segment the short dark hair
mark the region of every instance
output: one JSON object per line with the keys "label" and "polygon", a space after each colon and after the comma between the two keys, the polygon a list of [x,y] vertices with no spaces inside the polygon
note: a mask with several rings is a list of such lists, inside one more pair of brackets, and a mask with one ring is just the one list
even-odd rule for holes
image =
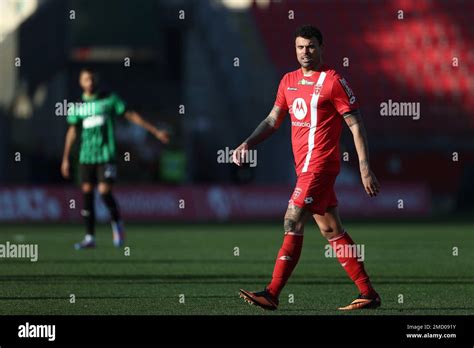
{"label": "short dark hair", "polygon": [[298,37],[302,37],[308,39],[312,39],[310,38],[316,37],[319,43],[319,45],[322,45],[323,41],[323,37],[321,31],[317,28],[311,25],[303,25],[299,27],[298,27],[295,32],[295,39]]}
{"label": "short dark hair", "polygon": [[84,73],[88,73],[94,76],[98,75],[97,74],[95,70],[91,67],[83,67],[82,69],[81,67],[80,74]]}

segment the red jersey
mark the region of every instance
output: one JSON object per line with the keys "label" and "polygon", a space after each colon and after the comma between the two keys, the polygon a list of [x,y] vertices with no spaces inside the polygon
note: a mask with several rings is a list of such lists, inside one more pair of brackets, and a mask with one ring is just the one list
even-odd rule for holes
{"label": "red jersey", "polygon": [[359,108],[355,95],[345,79],[334,70],[324,65],[310,76],[304,76],[302,68],[285,74],[280,83],[275,103],[280,108],[289,111],[291,118],[292,147],[295,163],[296,175],[308,172],[340,173],[340,160],[339,145],[342,128],[343,114]]}

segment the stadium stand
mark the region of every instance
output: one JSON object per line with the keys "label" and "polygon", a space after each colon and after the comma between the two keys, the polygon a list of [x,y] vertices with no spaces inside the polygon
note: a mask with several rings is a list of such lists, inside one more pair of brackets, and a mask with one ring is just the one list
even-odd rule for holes
{"label": "stadium stand", "polygon": [[[267,48],[280,74],[296,68],[292,46],[282,46],[282,42],[290,40],[295,27],[300,24],[309,23],[319,26],[323,32],[326,44],[325,59],[349,79],[363,105],[368,127],[380,132],[399,131],[414,135],[442,131],[444,135],[468,136],[474,128],[474,120],[470,112],[474,106],[474,84],[471,77],[474,72],[474,54],[472,47],[474,36],[473,27],[469,23],[474,11],[474,3],[465,1],[434,2],[425,0],[415,2],[399,0],[382,2],[362,0],[353,0],[343,2],[321,1],[316,5],[310,1],[289,1],[273,2],[265,9],[254,4],[252,12]],[[421,118],[413,123],[411,118],[397,119],[380,117],[379,104],[390,99],[396,101],[421,102]],[[342,66],[344,57],[349,57],[349,67]],[[295,20],[288,19],[292,13]],[[402,11],[403,19],[398,18]]]}

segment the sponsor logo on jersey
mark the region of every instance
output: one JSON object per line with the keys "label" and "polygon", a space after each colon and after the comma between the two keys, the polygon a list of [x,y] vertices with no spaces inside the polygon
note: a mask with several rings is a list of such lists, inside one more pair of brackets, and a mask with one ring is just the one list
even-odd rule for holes
{"label": "sponsor logo on jersey", "polygon": [[307,106],[305,100],[302,98],[297,98],[293,101],[292,106],[292,111],[295,117],[299,120],[300,120],[304,119],[307,113]]}
{"label": "sponsor logo on jersey", "polygon": [[83,119],[82,125],[84,129],[96,127],[101,126],[105,123],[105,117],[102,115],[92,115],[94,116],[90,116]]}
{"label": "sponsor logo on jersey", "polygon": [[292,91],[296,91],[299,89],[295,87],[288,87],[287,90]]}
{"label": "sponsor logo on jersey", "polygon": [[314,85],[315,83],[314,81],[310,81],[306,80],[303,78],[302,80],[298,81],[298,84],[301,85]]}
{"label": "sponsor logo on jersey", "polygon": [[291,122],[292,126],[297,127],[303,127],[310,128],[311,126],[310,122],[293,121]]}
{"label": "sponsor logo on jersey", "polygon": [[347,95],[348,95],[350,104],[353,104],[356,100],[356,98],[352,90],[349,86],[347,82],[344,78],[340,79],[339,80],[339,81],[343,87]]}

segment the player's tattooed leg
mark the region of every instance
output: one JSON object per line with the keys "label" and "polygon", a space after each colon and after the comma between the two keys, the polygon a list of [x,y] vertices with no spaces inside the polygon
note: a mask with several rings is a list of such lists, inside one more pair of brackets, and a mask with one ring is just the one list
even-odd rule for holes
{"label": "player's tattooed leg", "polygon": [[[275,306],[269,306],[273,309],[276,309],[278,302],[278,298],[281,291],[290,277],[300,258],[302,248],[304,232],[304,224],[311,215],[307,210],[294,205],[290,204],[285,215],[284,222],[284,226],[285,234],[283,239],[283,243],[278,253],[271,281],[264,290],[264,294],[268,294],[269,298],[274,301]],[[256,303],[257,299],[252,302]]]}
{"label": "player's tattooed leg", "polygon": [[306,209],[290,204],[287,209],[284,219],[284,228],[285,234],[291,233],[296,234],[304,234],[304,225],[307,220],[311,215]]}

